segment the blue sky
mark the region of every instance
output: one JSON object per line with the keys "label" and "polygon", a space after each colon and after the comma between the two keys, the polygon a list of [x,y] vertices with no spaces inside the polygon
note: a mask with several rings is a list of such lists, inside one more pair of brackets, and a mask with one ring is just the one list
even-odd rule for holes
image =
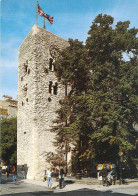
{"label": "blue sky", "polygon": [[[69,38],[78,39],[85,43],[86,38],[92,22],[99,13],[111,15],[114,19],[114,24],[119,21],[123,21],[130,20],[130,27],[138,27],[138,0],[37,0],[40,6],[44,12],[54,17],[54,22],[51,26],[47,21],[46,25],[46,29],[61,37],[67,40]],[[17,89],[18,67],[18,49],[20,45],[23,41],[33,26],[36,22],[36,0],[0,0],[0,21],[1,19],[0,28],[0,40],[1,44],[0,51],[0,100],[3,94],[11,96],[15,99],[17,98]],[[38,15],[38,25],[43,27],[43,18]]]}

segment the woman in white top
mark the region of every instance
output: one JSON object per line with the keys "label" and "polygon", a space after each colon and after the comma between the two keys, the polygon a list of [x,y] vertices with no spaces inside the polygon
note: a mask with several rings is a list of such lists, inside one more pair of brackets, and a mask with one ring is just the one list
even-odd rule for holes
{"label": "woman in white top", "polygon": [[46,173],[47,175],[47,184],[48,188],[51,188],[52,186],[52,180],[51,176],[52,172],[50,169],[51,168],[49,168]]}

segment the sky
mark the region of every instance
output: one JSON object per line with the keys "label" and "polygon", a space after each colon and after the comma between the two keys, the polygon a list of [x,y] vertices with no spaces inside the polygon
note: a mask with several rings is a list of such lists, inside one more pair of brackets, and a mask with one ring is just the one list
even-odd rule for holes
{"label": "sky", "polygon": [[[45,13],[54,17],[54,21],[52,25],[47,21],[46,26],[47,30],[67,40],[70,38],[85,42],[91,25],[96,16],[101,13],[111,15],[114,19],[114,27],[118,21],[130,21],[130,28],[134,27],[138,28],[138,0],[38,0],[39,5]],[[18,51],[19,47],[33,26],[36,22],[36,0],[0,0],[0,100],[4,94],[13,97],[13,99],[17,99],[18,73]],[[43,17],[39,16],[38,17],[37,25],[43,27]]]}

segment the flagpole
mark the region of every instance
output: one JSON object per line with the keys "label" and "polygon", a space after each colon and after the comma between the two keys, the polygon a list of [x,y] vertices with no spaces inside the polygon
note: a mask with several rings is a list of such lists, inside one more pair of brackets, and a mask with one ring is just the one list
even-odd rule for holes
{"label": "flagpole", "polygon": [[44,29],[46,29],[46,27],[45,22],[46,24],[45,17],[44,20]]}
{"label": "flagpole", "polygon": [[36,24],[37,26],[38,14],[38,0],[36,3]]}

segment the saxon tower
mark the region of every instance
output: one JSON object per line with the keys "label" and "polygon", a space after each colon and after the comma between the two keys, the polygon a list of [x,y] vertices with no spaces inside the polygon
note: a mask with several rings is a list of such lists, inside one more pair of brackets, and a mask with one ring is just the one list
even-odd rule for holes
{"label": "saxon tower", "polygon": [[58,55],[58,51],[68,46],[68,42],[43,28],[36,25],[35,24],[21,45],[19,49],[18,81],[18,107],[17,130],[17,162],[18,168],[23,165],[25,165],[27,172],[27,178],[32,179],[36,179],[40,177],[41,171],[50,166],[46,161],[46,156],[47,152],[54,152],[55,148],[53,145],[54,138],[54,134],[50,130],[53,125],[53,120],[56,119],[56,115],[55,111],[60,107],[60,100],[64,98],[65,93],[64,86],[58,82],[55,75],[53,63],[55,59]]}

